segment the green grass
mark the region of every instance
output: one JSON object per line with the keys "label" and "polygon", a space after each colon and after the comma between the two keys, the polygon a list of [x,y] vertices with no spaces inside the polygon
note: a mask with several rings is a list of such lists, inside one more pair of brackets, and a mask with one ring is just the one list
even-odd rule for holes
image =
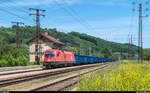
{"label": "green grass", "polygon": [[79,79],[77,86],[77,90],[75,91],[150,91],[150,66],[149,62],[144,62],[144,64],[137,64],[137,62],[135,61],[129,61],[127,60],[121,63],[118,63],[109,68],[102,70],[99,71],[95,73],[92,73],[88,75],[80,77],[80,81]]}
{"label": "green grass", "polygon": [[[134,64],[139,64],[138,60],[131,60],[128,62],[130,62]],[[144,61],[144,59],[142,64],[150,64],[150,61]]]}

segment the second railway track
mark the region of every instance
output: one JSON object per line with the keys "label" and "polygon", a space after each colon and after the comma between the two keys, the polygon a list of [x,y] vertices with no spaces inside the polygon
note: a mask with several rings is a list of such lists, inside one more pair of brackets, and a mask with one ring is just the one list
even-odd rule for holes
{"label": "second railway track", "polygon": [[34,80],[35,79],[39,79],[47,77],[54,76],[60,74],[69,73],[67,72],[77,71],[83,69],[90,68],[91,67],[95,67],[101,64],[98,64],[100,63],[96,64],[86,65],[81,66],[77,66],[73,67],[63,68],[59,70],[53,71],[50,72],[50,71],[43,73],[39,74],[31,75],[20,77],[12,78],[8,79],[0,80],[0,88],[8,86],[13,85],[27,81]]}
{"label": "second railway track", "polygon": [[51,82],[44,85],[40,86],[36,88],[31,89],[28,91],[62,91],[67,88],[73,86],[71,85],[75,85],[77,83],[78,79],[79,76],[82,75],[88,74],[88,73],[96,71],[104,68],[109,66],[110,65],[107,64],[103,65],[94,69],[93,69],[89,71],[83,71],[79,74],[77,74],[77,73],[70,76],[61,78],[62,79],[57,79]]}
{"label": "second railway track", "polygon": [[0,76],[8,75],[15,74],[24,73],[37,71],[42,71],[42,68],[35,68],[33,69],[28,69],[22,70],[10,71],[4,71],[0,73]]}

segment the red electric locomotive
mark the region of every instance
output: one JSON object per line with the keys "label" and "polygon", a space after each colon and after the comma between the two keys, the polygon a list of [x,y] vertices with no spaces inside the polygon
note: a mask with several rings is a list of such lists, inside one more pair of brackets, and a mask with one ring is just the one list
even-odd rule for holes
{"label": "red electric locomotive", "polygon": [[73,52],[65,51],[57,49],[49,49],[45,51],[44,54],[44,59],[43,66],[47,67],[45,68],[50,68],[54,66],[61,65],[66,65],[64,66],[69,65],[75,63],[75,57]]}

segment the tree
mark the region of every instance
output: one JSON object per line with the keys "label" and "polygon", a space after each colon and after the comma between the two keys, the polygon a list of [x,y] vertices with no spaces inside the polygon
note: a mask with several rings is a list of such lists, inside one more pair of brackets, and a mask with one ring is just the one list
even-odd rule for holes
{"label": "tree", "polygon": [[146,48],[145,50],[144,48],[144,59],[149,61],[150,59],[150,48]]}
{"label": "tree", "polygon": [[112,58],[112,53],[111,49],[105,48],[103,49],[102,49],[101,53],[103,54],[105,58]]}
{"label": "tree", "polygon": [[[123,44],[107,41],[100,38],[88,35],[84,33],[74,32],[66,33],[58,31],[56,28],[48,28],[50,29],[45,28],[41,28],[41,33],[48,32],[49,35],[59,40],[64,43],[69,43],[69,48],[65,46],[64,45],[62,49],[67,49],[71,51],[73,51],[77,54],[82,53],[83,55],[87,55],[91,54],[91,56],[107,57],[111,58],[112,57],[112,53],[120,52],[120,47],[122,50],[121,54],[122,56],[121,60],[127,57],[126,55],[128,52],[128,44]],[[16,62],[21,59],[20,55],[24,55],[22,57],[28,58],[28,48],[22,48],[19,50],[14,47],[16,45],[12,46],[16,41],[16,33],[15,26],[11,26],[13,27],[0,27],[0,60],[2,60],[3,64],[5,61],[9,61],[6,59],[2,59],[2,56],[7,55],[9,52],[12,56],[12,60],[17,59]],[[34,26],[23,26],[25,27],[20,27],[20,35],[21,45],[26,46],[26,42],[30,40],[31,38],[35,37],[36,33],[36,27]],[[138,48],[137,46],[133,45],[133,49],[134,53],[132,54],[136,54],[135,57],[137,56]],[[80,45],[85,48],[86,49],[80,49]],[[91,48],[90,52],[88,52],[89,50],[89,48]]]}
{"label": "tree", "polygon": [[15,44],[8,44],[0,46],[0,67],[16,66],[26,66],[28,62],[28,57],[27,53],[28,53],[27,47],[23,46],[22,46],[19,48],[17,48]]}

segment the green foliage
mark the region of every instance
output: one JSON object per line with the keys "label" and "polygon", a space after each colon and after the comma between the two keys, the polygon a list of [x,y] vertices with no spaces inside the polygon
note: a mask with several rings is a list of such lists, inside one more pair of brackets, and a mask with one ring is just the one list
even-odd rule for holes
{"label": "green foliage", "polygon": [[[116,57],[115,53],[121,53],[118,55],[122,55],[122,58],[125,59],[127,58],[128,49],[128,45],[127,44],[123,44],[107,41],[103,40],[103,39],[92,36],[86,34],[82,34],[74,31],[69,33],[59,32],[56,28],[50,29],[46,29],[48,28],[42,29],[41,27],[41,33],[48,32],[48,35],[52,36],[57,39],[64,43],[70,47],[63,46],[62,49],[63,49],[75,52],[77,54],[87,55],[103,57]],[[28,41],[36,35],[36,27],[32,26],[30,26],[20,27],[19,31],[20,41],[22,46],[20,47],[22,48],[17,49],[15,45],[13,45],[16,41],[16,35],[15,30],[16,30],[15,26],[13,26],[8,28],[2,27],[0,27],[0,62],[5,62],[5,64],[7,60],[9,65],[6,66],[24,65],[29,65],[25,62],[27,62],[28,56],[28,49],[26,43]],[[133,45],[133,51],[137,56],[137,52],[138,48],[137,47]]]}
{"label": "green foliage", "polygon": [[110,49],[106,48],[104,48],[101,53],[105,55],[103,56],[106,58],[112,58],[112,51]]}
{"label": "green foliage", "polygon": [[9,63],[8,62],[7,60],[3,59],[1,59],[0,62],[0,67],[7,67]]}
{"label": "green foliage", "polygon": [[[32,66],[37,65],[33,62],[28,62],[27,64],[28,66]],[[42,64],[41,65],[42,67]]]}
{"label": "green foliage", "polygon": [[150,61],[150,48],[146,48],[145,50],[144,48],[144,59]]}
{"label": "green foliage", "polygon": [[19,49],[15,47],[17,46],[12,44],[7,45],[9,44],[5,45],[2,45],[0,48],[1,49],[0,52],[0,67],[4,67],[19,66],[26,66],[28,62],[27,53],[27,47],[21,46]]}

